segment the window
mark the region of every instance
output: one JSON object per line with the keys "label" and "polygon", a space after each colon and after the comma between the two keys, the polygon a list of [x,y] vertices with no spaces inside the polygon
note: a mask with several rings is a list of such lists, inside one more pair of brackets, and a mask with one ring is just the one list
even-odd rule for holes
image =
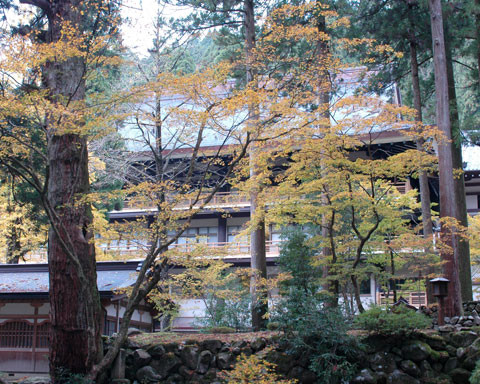
{"label": "window", "polygon": [[228,226],[227,229],[227,242],[232,243],[248,243],[249,240],[247,235],[242,236],[238,236],[239,233],[244,229],[243,227],[239,225],[234,225],[236,226]]}
{"label": "window", "polygon": [[103,334],[107,336],[112,336],[114,332],[115,334],[116,325],[116,321],[112,320],[105,319]]}
{"label": "window", "polygon": [[189,228],[177,239],[176,243],[179,244],[208,243],[214,243],[218,242],[218,227],[192,227],[194,228]]}
{"label": "window", "polygon": [[274,242],[275,243],[279,242],[281,240],[281,236],[282,232],[281,227],[276,225],[270,225],[270,231],[269,237],[270,241]]}
{"label": "window", "polygon": [[38,325],[37,324],[36,347],[37,348],[48,348],[49,346],[50,323],[47,321],[43,323]]}
{"label": "window", "polygon": [[0,324],[0,348],[33,348],[33,342],[34,326],[26,321],[8,321]]}
{"label": "window", "polygon": [[237,236],[244,228],[241,226],[237,225],[235,226],[227,226],[227,242],[229,243],[236,244],[235,248],[233,251],[235,254],[235,251],[242,253],[250,253],[249,242],[249,235]]}
{"label": "window", "polygon": [[371,290],[370,279],[365,279],[367,280],[362,280],[360,284],[360,294],[371,294]]}

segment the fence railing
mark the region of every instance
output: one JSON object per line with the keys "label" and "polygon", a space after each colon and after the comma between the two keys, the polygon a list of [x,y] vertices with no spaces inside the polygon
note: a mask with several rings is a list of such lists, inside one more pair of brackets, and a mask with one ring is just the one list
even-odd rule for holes
{"label": "fence railing", "polygon": [[[422,291],[397,291],[397,298],[403,297],[409,304],[418,308],[423,305],[427,305],[427,301],[426,292]],[[384,292],[377,292],[377,303],[380,305],[393,304],[393,292],[388,293]]]}
{"label": "fence railing", "polygon": [[[219,208],[241,206],[249,206],[250,202],[250,197],[246,194],[234,192],[217,192],[208,203],[205,203],[207,196],[201,196],[198,200],[193,197],[177,199],[173,196],[167,197],[167,201],[171,202],[176,208],[185,209],[191,206],[197,207],[205,204],[205,208]],[[123,210],[130,209],[155,209],[156,205],[154,201],[146,199],[133,197],[130,197],[125,199],[123,206]]]}
{"label": "fence railing", "polygon": [[[198,243],[172,244],[168,249],[173,250],[180,252],[189,253],[201,252],[204,257],[235,257],[239,258],[250,257],[250,243],[246,242],[215,242],[203,243]],[[112,254],[112,255],[136,257],[139,258],[149,251],[147,246],[141,247],[135,246],[129,247],[113,245],[115,246],[99,246],[103,252]],[[278,256],[280,249],[281,240],[276,240],[274,241],[266,241],[266,250],[267,256]]]}

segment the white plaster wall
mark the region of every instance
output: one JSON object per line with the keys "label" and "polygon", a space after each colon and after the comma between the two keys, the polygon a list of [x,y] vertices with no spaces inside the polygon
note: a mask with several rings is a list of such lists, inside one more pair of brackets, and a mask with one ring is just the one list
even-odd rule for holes
{"label": "white plaster wall", "polygon": [[203,317],[205,310],[205,305],[203,301],[198,299],[187,299],[178,301],[178,303],[180,306],[179,312],[177,317]]}
{"label": "white plaster wall", "polygon": [[105,308],[107,312],[107,316],[111,316],[116,317],[116,309],[115,305],[111,304],[105,307]]}
{"label": "white plaster wall", "polygon": [[46,303],[42,304],[38,309],[38,314],[44,315],[48,315],[50,311],[50,305],[49,303]]}
{"label": "white plaster wall", "polygon": [[249,219],[246,217],[231,217],[227,218],[227,226],[244,225]]}
{"label": "white plaster wall", "polygon": [[467,195],[466,197],[466,201],[467,209],[478,209],[478,199],[477,195]]}
{"label": "white plaster wall", "polygon": [[[131,320],[136,321],[140,321],[140,315],[137,310],[135,310],[132,316]],[[125,311],[125,308],[122,307],[120,311],[121,315],[120,318],[123,318],[123,315]]]}
{"label": "white plaster wall", "polygon": [[[207,219],[193,219],[191,222],[190,228],[191,227],[217,227],[218,225],[218,219],[214,218],[209,218]],[[180,221],[180,223],[182,222],[184,221]]]}
{"label": "white plaster wall", "polygon": [[474,284],[473,287],[473,300],[475,301],[479,301],[480,299],[480,285],[478,284]]}
{"label": "white plaster wall", "polygon": [[152,321],[152,317],[149,312],[145,311],[143,311],[142,318],[142,322],[149,323],[153,322]]}
{"label": "white plaster wall", "polygon": [[35,311],[35,308],[28,302],[24,302],[26,303],[7,303],[3,306],[0,306],[0,316],[3,315],[16,315],[18,314],[33,315]]}

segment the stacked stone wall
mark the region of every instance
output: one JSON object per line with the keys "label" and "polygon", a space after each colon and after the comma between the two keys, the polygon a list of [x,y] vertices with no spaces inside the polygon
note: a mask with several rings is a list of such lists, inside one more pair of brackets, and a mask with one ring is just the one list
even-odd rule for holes
{"label": "stacked stone wall", "polygon": [[[270,339],[261,337],[251,341],[225,342],[213,339],[204,341],[188,340],[184,342],[141,346],[130,339],[126,345],[125,362],[125,380],[112,379],[112,383],[175,383],[179,384],[196,383],[220,383],[219,372],[233,369],[237,356],[255,354],[276,365],[278,373],[285,377],[298,380],[299,383],[309,384],[317,382],[315,375],[309,368],[309,359],[307,353],[294,355],[288,353],[288,348],[275,337]],[[424,383],[467,384],[472,371],[480,357],[480,338],[478,333],[470,329],[452,332],[423,332],[410,339],[395,339],[376,336],[361,337],[363,347],[355,358],[358,371],[351,383],[388,384],[420,384]]]}

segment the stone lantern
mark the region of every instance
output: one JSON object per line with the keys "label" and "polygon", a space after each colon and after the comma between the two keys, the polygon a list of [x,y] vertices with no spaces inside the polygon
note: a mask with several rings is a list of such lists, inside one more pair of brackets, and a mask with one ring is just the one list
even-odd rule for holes
{"label": "stone lantern", "polygon": [[444,317],[445,319],[444,310],[444,299],[448,294],[448,285],[450,281],[447,278],[439,277],[434,279],[430,280],[431,286],[432,286],[433,296],[437,297],[439,305],[438,318],[438,326],[444,325]]}

